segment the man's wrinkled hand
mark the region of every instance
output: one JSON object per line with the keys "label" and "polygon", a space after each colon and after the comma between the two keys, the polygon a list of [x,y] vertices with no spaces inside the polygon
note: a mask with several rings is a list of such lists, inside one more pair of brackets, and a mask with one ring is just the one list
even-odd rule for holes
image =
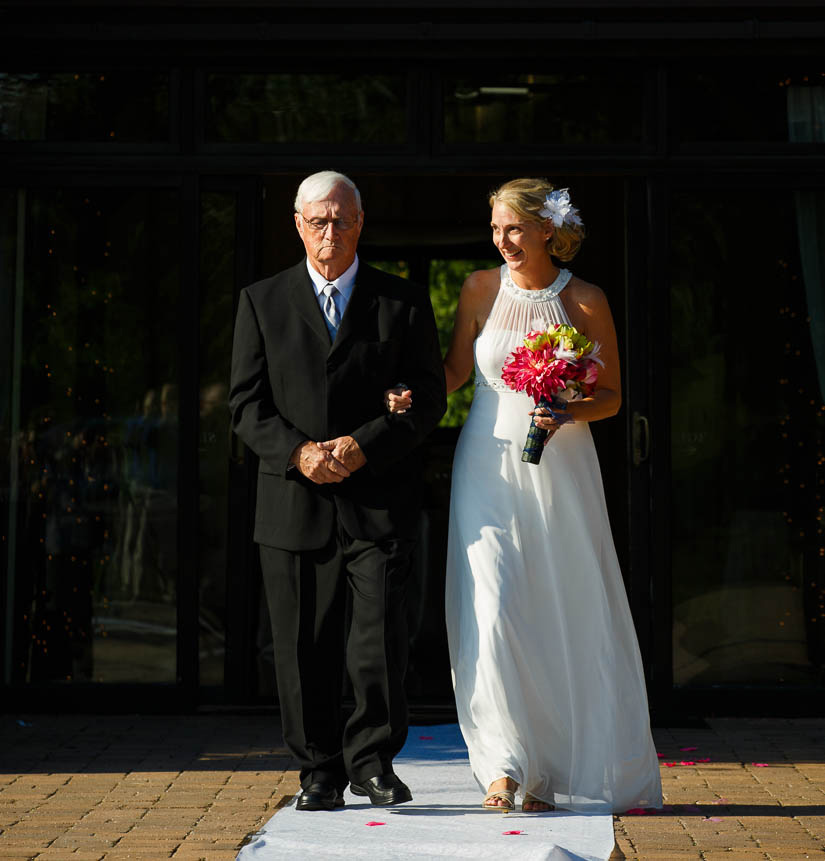
{"label": "man's wrinkled hand", "polygon": [[343,436],[335,439],[318,443],[318,447],[323,450],[330,453],[334,458],[345,466],[351,473],[363,467],[366,463],[366,457],[358,444],[352,436]]}
{"label": "man's wrinkled hand", "polygon": [[315,483],[321,484],[330,483],[339,483],[349,476],[351,471],[334,453],[334,451],[322,448],[323,444],[307,441],[295,448],[289,462],[296,467],[303,475]]}

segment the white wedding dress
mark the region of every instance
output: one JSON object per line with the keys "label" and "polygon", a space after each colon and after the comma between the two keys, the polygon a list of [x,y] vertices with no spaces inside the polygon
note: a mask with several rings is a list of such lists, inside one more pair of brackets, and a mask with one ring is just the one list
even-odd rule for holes
{"label": "white wedding dress", "polygon": [[572,275],[563,269],[554,283],[540,291],[523,290],[513,283],[505,264],[502,268],[501,285],[488,319],[474,345],[476,381],[475,397],[456,449],[452,479],[446,593],[446,614],[453,679],[460,727],[467,745],[474,776],[484,791],[494,779],[509,776],[540,799],[572,811],[603,812],[661,805],[661,788],[657,758],[650,731],[645,685],[635,632],[610,531],[598,461],[587,422],[564,424],[545,448],[539,466],[520,461],[534,403],[527,395],[513,392],[501,380],[501,366],[528,331],[569,322],[560,295]]}

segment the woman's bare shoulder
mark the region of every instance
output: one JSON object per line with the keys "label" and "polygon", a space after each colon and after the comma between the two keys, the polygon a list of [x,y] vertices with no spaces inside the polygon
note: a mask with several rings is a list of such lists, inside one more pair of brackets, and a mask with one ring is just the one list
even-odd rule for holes
{"label": "woman's bare shoulder", "polygon": [[469,274],[465,280],[461,289],[461,297],[463,302],[475,305],[486,305],[495,296],[500,282],[500,276],[498,268],[486,270],[476,270]]}
{"label": "woman's bare shoulder", "polygon": [[607,296],[601,288],[574,275],[568,283],[563,294],[568,302],[581,309],[583,313],[589,315],[607,307]]}
{"label": "woman's bare shoulder", "polygon": [[498,267],[492,269],[476,270],[470,273],[464,281],[463,289],[465,288],[470,292],[482,292],[498,285],[500,281],[500,272]]}

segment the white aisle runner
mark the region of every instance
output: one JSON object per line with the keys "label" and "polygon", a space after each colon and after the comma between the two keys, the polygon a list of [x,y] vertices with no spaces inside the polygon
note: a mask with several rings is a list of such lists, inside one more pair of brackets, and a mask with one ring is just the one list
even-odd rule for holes
{"label": "white aisle runner", "polygon": [[411,727],[406,745],[395,761],[395,772],[411,787],[413,801],[393,807],[374,807],[364,798],[345,792],[346,807],[336,811],[297,812],[294,803],[278,812],[237,856],[237,861],[301,861],[318,858],[372,859],[371,861],[450,858],[489,858],[539,861],[607,861],[614,847],[613,816],[572,814],[561,811],[542,814],[489,812],[481,808],[482,795],[472,776],[465,747],[457,725]]}

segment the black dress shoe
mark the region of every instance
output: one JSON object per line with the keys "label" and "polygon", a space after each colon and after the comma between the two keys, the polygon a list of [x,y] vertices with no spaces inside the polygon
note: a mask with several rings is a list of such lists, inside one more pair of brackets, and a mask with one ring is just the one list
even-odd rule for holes
{"label": "black dress shoe", "polygon": [[304,789],[298,799],[296,805],[296,810],[332,810],[339,807],[343,807],[345,803],[342,795],[335,786],[322,782],[315,782]]}
{"label": "black dress shoe", "polygon": [[350,788],[353,794],[361,796],[368,796],[372,805],[386,806],[411,801],[412,797],[410,790],[394,773],[390,772],[386,774],[376,776],[363,781],[359,784],[351,783]]}

